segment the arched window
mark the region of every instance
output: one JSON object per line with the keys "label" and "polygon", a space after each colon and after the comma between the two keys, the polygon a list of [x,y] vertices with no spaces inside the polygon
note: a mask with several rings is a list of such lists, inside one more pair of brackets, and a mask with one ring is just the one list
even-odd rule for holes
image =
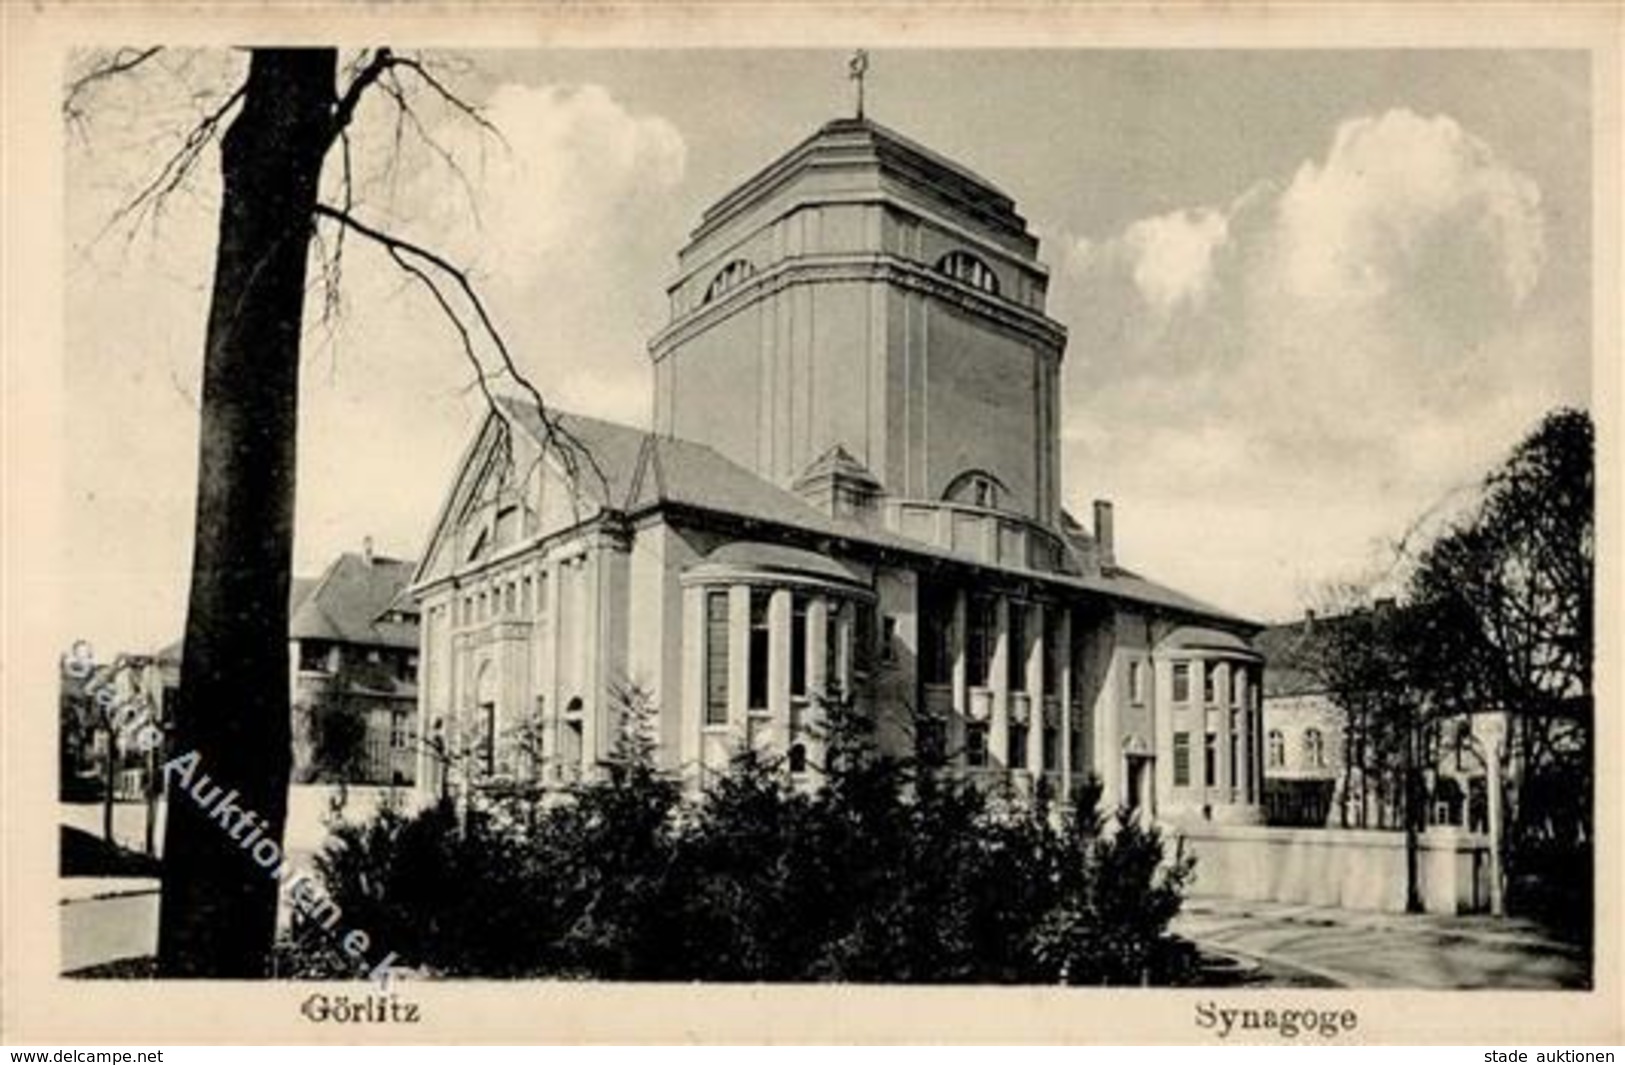
{"label": "arched window", "polygon": [[976,288],[994,295],[999,294],[999,284],[997,276],[987,263],[973,254],[963,251],[953,251],[943,256],[937,263],[935,269],[940,273],[968,284]]}
{"label": "arched window", "polygon": [[709,303],[737,287],[755,274],[755,267],[748,260],[736,259],[725,264],[712,279],[707,288],[703,298],[703,303]]}
{"label": "arched window", "polygon": [[1324,751],[1322,734],[1318,729],[1308,728],[1304,735],[1304,749],[1306,765],[1311,768],[1319,769],[1324,767]]}
{"label": "arched window", "polygon": [[1277,729],[1271,729],[1268,734],[1268,764],[1270,768],[1275,769],[1283,768],[1285,764],[1285,746],[1284,737],[1281,731]]}
{"label": "arched window", "polygon": [[981,470],[972,470],[960,474],[949,484],[943,496],[946,501],[966,504],[987,509],[998,509],[1008,492],[1003,483],[991,474]]}

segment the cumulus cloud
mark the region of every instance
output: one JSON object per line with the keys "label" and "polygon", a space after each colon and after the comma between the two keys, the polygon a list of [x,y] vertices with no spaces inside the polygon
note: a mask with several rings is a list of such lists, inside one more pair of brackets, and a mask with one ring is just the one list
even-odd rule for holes
{"label": "cumulus cloud", "polygon": [[1343,122],[1324,161],[1304,163],[1280,199],[1278,210],[1278,265],[1290,292],[1300,298],[1344,302],[1381,297],[1416,274],[1430,251],[1447,244],[1465,261],[1488,257],[1513,304],[1522,303],[1537,282],[1545,255],[1539,188],[1532,179],[1503,164],[1489,146],[1446,115],[1422,117],[1406,109]]}
{"label": "cumulus cloud", "polygon": [[[1317,558],[1356,554],[1366,543],[1399,529],[1443,492],[1474,479],[1546,409],[1559,402],[1584,404],[1589,381],[1588,340],[1580,313],[1539,297],[1549,249],[1539,186],[1455,119],[1399,109],[1351,118],[1329,132],[1327,149],[1283,174],[1266,175],[1229,203],[1188,206],[1130,222],[1115,232],[1067,240],[1060,265],[1069,330],[1067,471],[1074,496],[1109,495],[1151,510],[1201,505],[1218,526],[1256,529],[1256,514],[1277,514],[1282,526],[1303,529],[1335,514]],[[1287,565],[1293,545],[1256,546],[1256,572]],[[1147,548],[1166,547],[1156,537],[1190,540],[1186,529],[1147,533]]]}
{"label": "cumulus cloud", "polygon": [[1131,265],[1134,283],[1147,304],[1159,312],[1169,313],[1185,304],[1198,308],[1204,302],[1213,283],[1215,255],[1229,236],[1228,219],[1224,213],[1209,207],[1191,210],[1180,210],[1134,222],[1123,232],[1122,243]]}

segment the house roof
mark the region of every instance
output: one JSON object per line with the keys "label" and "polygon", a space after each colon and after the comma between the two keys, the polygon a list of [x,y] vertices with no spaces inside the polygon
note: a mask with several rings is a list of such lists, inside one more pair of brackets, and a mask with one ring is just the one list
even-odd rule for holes
{"label": "house roof", "polygon": [[[580,490],[600,505],[631,515],[665,506],[685,507],[872,545],[958,564],[978,564],[945,548],[849,520],[835,519],[704,445],[590,417],[549,410],[549,423],[564,431],[594,457],[594,469],[581,471]],[[1121,567],[1107,566],[1098,576],[1033,571],[1035,579],[1229,624],[1257,628],[1256,624]],[[496,399],[505,416],[545,445],[548,429],[534,405],[507,396]]]}
{"label": "house roof", "polygon": [[405,648],[417,646],[417,625],[411,621],[384,620],[412,576],[416,562],[347,552],[338,556],[290,612],[289,633],[291,639],[316,639],[355,644]]}
{"label": "house roof", "polygon": [[1315,667],[1315,661],[1323,641],[1332,628],[1344,623],[1341,616],[1319,618],[1311,616],[1293,622],[1269,626],[1260,631],[1254,640],[1255,649],[1265,658],[1264,696],[1269,697],[1288,697],[1323,693],[1326,688]]}

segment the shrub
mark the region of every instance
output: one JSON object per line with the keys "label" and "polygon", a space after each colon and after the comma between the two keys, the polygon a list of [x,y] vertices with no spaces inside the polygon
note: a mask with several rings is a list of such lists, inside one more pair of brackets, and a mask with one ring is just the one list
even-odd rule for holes
{"label": "shrub", "polygon": [[[524,817],[474,809],[461,819],[449,803],[409,816],[388,810],[364,825],[343,826],[317,867],[348,925],[364,927],[408,963],[439,974],[648,980],[1065,983],[1165,983],[1180,960],[1166,932],[1191,871],[1189,859],[1168,860],[1160,834],[1124,814],[1105,819],[1097,812],[1099,785],[1083,789],[1065,817],[1044,797],[1026,804],[987,794],[938,771],[879,755],[863,721],[838,704],[829,708],[828,757],[815,787],[793,787],[783,765],[752,751],[739,752],[724,775],[691,803],[654,767],[652,747],[634,716],[602,779],[578,788],[569,802],[527,807]],[[286,964],[314,976],[343,965],[309,928],[297,929]]]}

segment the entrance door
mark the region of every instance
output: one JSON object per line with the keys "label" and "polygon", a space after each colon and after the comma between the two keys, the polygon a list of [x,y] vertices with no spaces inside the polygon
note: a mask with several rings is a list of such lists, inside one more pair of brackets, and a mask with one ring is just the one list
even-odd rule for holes
{"label": "entrance door", "polygon": [[1138,811],[1142,809],[1153,812],[1152,779],[1152,758],[1145,755],[1125,755],[1126,769],[1125,803],[1130,811]]}

